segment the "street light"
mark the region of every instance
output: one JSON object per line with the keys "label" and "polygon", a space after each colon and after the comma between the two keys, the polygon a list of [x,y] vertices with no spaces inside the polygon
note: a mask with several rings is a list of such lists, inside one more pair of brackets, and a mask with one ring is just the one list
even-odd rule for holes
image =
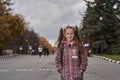
{"label": "street light", "polygon": [[101,22],[103,19],[104,18],[100,16],[99,20],[100,19]]}
{"label": "street light", "polygon": [[22,53],[23,47],[21,45],[19,48],[21,55]]}
{"label": "street light", "polygon": [[116,9],[118,8],[118,3],[114,4],[113,8]]}

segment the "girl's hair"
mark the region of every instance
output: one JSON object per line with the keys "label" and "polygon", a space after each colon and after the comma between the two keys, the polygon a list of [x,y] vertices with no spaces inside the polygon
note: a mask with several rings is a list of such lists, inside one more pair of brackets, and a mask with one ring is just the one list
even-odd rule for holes
{"label": "girl's hair", "polygon": [[63,40],[64,34],[63,33],[63,29],[61,28],[59,32],[58,38],[55,44],[56,44],[58,48],[59,48]]}
{"label": "girl's hair", "polygon": [[61,28],[59,32],[58,38],[56,42],[57,47],[59,48],[60,47],[62,42],[66,40],[65,39],[64,32],[65,34],[66,29],[73,29],[74,33],[74,39],[78,45],[78,47],[82,46],[82,42],[79,36],[78,29],[78,27],[77,26],[73,27],[72,26],[68,26],[64,29]]}
{"label": "girl's hair", "polygon": [[57,47],[59,48],[62,44],[63,41],[65,41],[65,37],[64,34],[67,28],[68,29],[73,29],[74,31],[74,40],[76,41],[78,48],[80,48],[81,53],[86,53],[82,51],[86,51],[82,49],[85,49],[83,46],[82,42],[79,36],[78,27],[77,26],[73,27],[68,25],[65,29],[63,29],[61,28],[59,32],[58,39],[56,42]]}

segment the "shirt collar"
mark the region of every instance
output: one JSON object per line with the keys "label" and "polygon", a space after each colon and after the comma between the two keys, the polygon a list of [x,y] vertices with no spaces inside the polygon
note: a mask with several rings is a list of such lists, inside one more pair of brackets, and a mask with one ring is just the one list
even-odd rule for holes
{"label": "shirt collar", "polygon": [[68,45],[74,46],[76,44],[75,41],[70,42],[70,43],[66,41],[63,42],[64,46],[70,46]]}

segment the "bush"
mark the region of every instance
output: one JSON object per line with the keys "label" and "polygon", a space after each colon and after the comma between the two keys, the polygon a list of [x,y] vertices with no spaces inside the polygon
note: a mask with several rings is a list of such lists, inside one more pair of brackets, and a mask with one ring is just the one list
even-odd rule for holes
{"label": "bush", "polygon": [[120,45],[119,44],[117,45],[112,45],[111,48],[111,52],[114,54],[120,54]]}

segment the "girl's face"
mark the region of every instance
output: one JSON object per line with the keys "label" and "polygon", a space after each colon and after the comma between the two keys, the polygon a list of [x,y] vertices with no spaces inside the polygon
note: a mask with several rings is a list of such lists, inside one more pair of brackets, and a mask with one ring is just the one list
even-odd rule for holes
{"label": "girl's face", "polygon": [[66,28],[65,33],[66,34],[64,34],[67,41],[68,42],[69,42],[73,41],[74,37],[74,30],[71,28]]}

